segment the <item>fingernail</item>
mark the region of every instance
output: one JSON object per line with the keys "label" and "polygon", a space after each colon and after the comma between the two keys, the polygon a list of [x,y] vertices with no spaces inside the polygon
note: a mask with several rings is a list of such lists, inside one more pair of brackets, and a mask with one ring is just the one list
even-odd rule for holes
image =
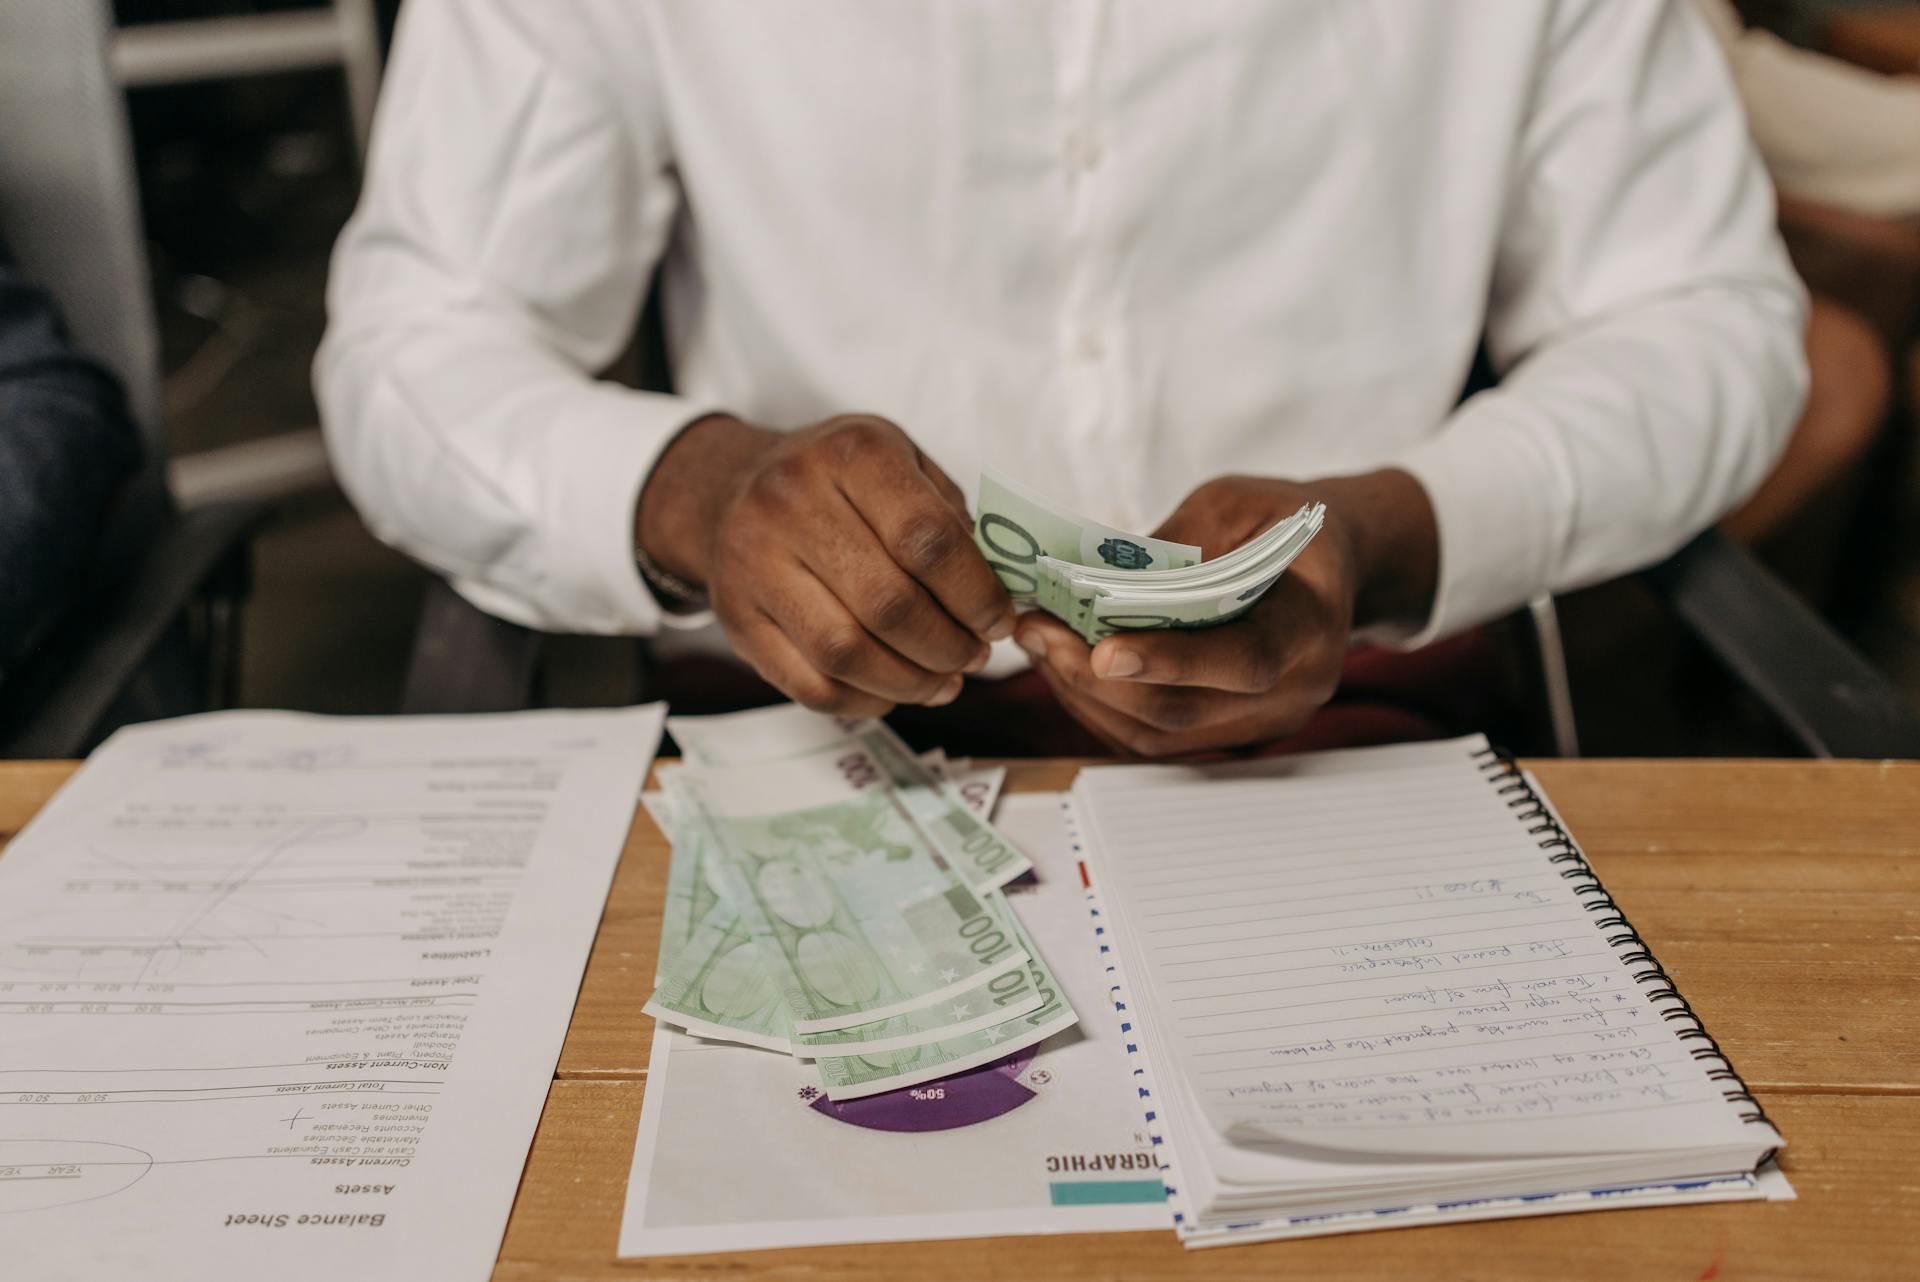
{"label": "fingernail", "polygon": [[954,701],[961,692],[964,686],[964,679],[959,676],[955,676],[932,697],[927,702],[927,706],[934,707],[943,706]]}
{"label": "fingernail", "polygon": [[1013,634],[1015,627],[1015,616],[1010,613],[997,620],[985,633],[986,639],[990,641],[999,641]]}
{"label": "fingernail", "polygon": [[1137,653],[1127,649],[1116,648],[1107,652],[1101,675],[1112,678],[1126,678],[1134,676],[1141,672],[1144,666],[1143,661]]}
{"label": "fingernail", "polygon": [[991,651],[983,647],[980,652],[963,667],[962,671],[967,674],[976,674],[985,667],[991,656]]}
{"label": "fingernail", "polygon": [[1036,630],[1027,632],[1018,638],[1018,644],[1032,657],[1037,660],[1044,659],[1047,652],[1047,646],[1043,635]]}

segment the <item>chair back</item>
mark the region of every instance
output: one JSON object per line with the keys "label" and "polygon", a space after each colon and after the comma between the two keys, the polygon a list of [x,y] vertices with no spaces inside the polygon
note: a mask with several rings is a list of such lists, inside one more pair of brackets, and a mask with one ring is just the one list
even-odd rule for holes
{"label": "chair back", "polygon": [[125,102],[108,64],[114,28],[110,0],[0,0],[0,206],[0,229],[26,275],[50,290],[61,306],[75,344],[119,376],[145,441],[148,473],[157,479],[166,460],[157,333]]}

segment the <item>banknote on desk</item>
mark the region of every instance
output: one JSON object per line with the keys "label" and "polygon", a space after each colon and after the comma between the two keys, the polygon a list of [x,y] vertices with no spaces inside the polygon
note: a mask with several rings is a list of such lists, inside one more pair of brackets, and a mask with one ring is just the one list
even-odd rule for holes
{"label": "banknote on desk", "polygon": [[689,763],[662,772],[663,795],[649,804],[672,843],[658,979],[645,1011],[680,1031],[811,1059],[820,1090],[842,1102],[949,1077],[1023,1050],[1073,1025],[1078,1016],[1000,887],[1031,869],[1028,857],[990,822],[997,777],[958,779],[937,762],[915,757],[882,722],[839,720],[788,705],[723,716],[671,719]]}

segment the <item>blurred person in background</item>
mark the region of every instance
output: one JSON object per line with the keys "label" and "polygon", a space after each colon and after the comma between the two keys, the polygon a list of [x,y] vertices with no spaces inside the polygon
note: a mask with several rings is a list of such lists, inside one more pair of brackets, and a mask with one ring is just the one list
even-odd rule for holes
{"label": "blurred person in background", "polygon": [[[1694,0],[1722,47],[1763,160],[1782,195],[1869,218],[1920,222],[1920,75],[1882,75],[1791,44],[1762,29],[1747,26],[1731,0]],[[1891,358],[1874,325],[1840,299],[1815,292],[1805,340],[1811,376],[1808,403],[1774,472],[1724,523],[1729,532],[1749,542],[1763,538],[1827,490],[1866,455],[1888,415],[1893,395]]]}
{"label": "blurred person in background", "polygon": [[[1413,715],[1311,737],[1392,655],[1353,649],[1357,638],[1408,651],[1470,630],[1539,594],[1608,578],[1663,556],[1744,498],[1773,465],[1802,401],[1804,299],[1775,231],[1772,194],[1710,34],[1686,6],[1609,0],[1538,3],[892,6],[411,0],[403,12],[360,207],[337,248],[316,382],[337,474],[377,535],[440,570],[482,609],[545,630],[644,634],[718,619],[736,654],[783,694],[850,715],[961,701],[996,717],[1002,751],[1074,751],[1045,730],[1062,707],[1097,741],[1149,756],[1258,743],[1306,731],[1316,745],[1437,732]],[[1328,502],[1328,529],[1248,617],[1211,631],[1113,636],[1093,650],[1050,617],[1013,611],[968,536],[965,494],[984,465],[1030,480],[1061,505],[1221,553],[1312,498]],[[676,395],[635,392],[595,379],[625,347],[655,266],[660,262]],[[1483,336],[1501,385],[1457,403]],[[1014,632],[1037,670],[1000,683],[962,679],[1020,663],[1001,646]],[[1462,684],[1443,667],[1420,678],[1428,689]]]}
{"label": "blurred person in background", "polygon": [[72,347],[51,296],[24,277],[4,245],[0,243],[0,679],[73,603],[114,494],[136,468],[141,446],[118,383],[107,370]]}
{"label": "blurred person in background", "polygon": [[1920,219],[1920,68],[1905,76],[1882,75],[1815,51],[1799,48],[1762,29],[1745,25],[1732,0],[1694,0],[1722,47],[1763,159],[1781,192],[1872,217]]}

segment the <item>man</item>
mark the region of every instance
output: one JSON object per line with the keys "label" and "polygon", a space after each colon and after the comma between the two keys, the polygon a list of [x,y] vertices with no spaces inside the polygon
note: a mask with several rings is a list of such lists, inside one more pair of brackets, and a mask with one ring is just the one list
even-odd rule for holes
{"label": "man", "polygon": [[23,278],[4,244],[0,244],[0,679],[68,608],[113,495],[138,463],[139,442],[118,383],[104,369],[72,348],[49,294]]}
{"label": "man", "polygon": [[[412,0],[404,13],[362,205],[339,247],[317,380],[339,474],[378,534],[449,574],[483,608],[542,628],[644,633],[717,615],[736,652],[789,697],[846,714],[954,700],[996,642],[1015,634],[1067,709],[1107,743],[1154,755],[1256,743],[1297,732],[1331,694],[1355,636],[1412,647],[1662,555],[1739,500],[1767,470],[1801,401],[1801,296],[1774,235],[1772,198],[1711,39],[1688,8],[1645,0],[1371,3],[751,4]],[[1328,528],[1255,612],[1217,630],[1112,637],[1093,650],[1044,615],[1018,618],[967,537],[966,492],[984,466],[1025,478],[1067,507],[1222,552],[1313,496],[1328,502]],[[678,396],[637,394],[591,380],[623,347],[650,273],[660,256]],[[1454,407],[1483,335],[1503,385]]]}

